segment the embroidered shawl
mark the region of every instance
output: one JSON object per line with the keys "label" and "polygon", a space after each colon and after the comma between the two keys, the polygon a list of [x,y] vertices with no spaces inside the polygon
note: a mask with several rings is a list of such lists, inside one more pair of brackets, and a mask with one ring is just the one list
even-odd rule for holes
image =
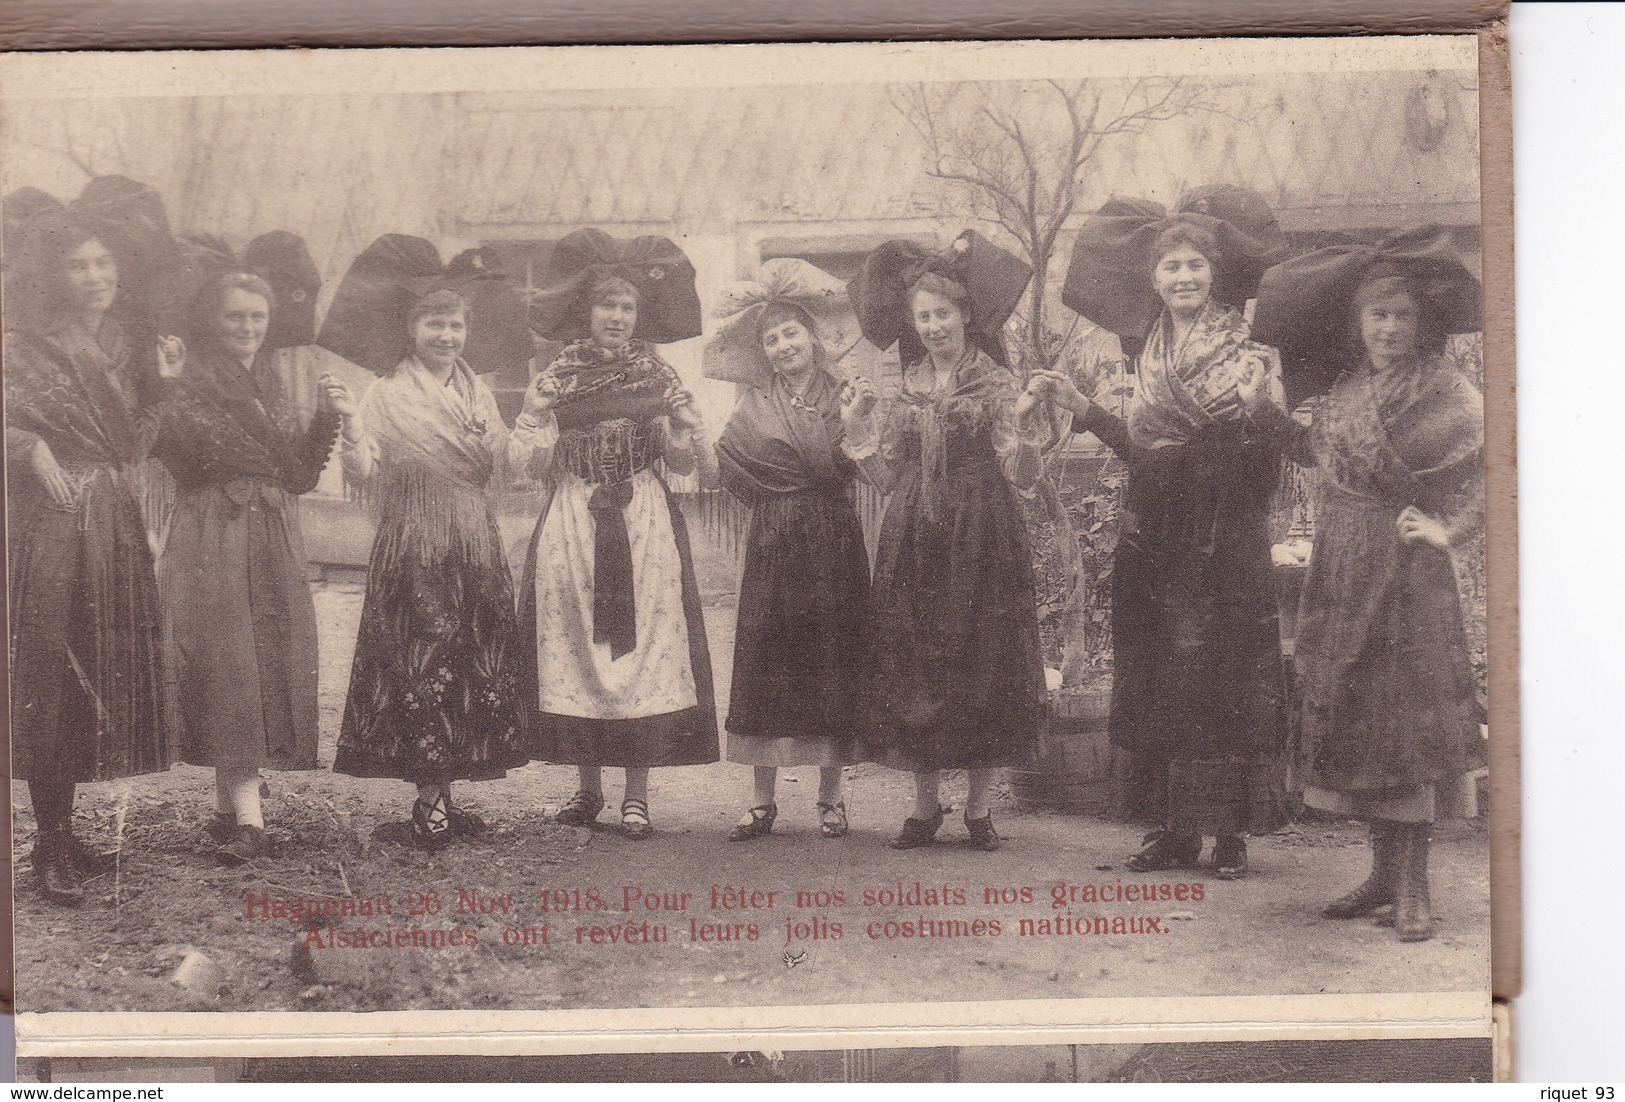
{"label": "embroidered shawl", "polygon": [[547,369],[560,383],[555,412],[561,434],[554,461],[573,471],[598,470],[634,449],[653,447],[647,424],[667,412],[666,395],[681,383],[675,370],[645,341],[634,339],[616,349],[607,349],[588,339],[569,344]]}
{"label": "embroidered shawl", "polygon": [[6,420],[11,448],[45,439],[64,468],[87,466],[121,466],[143,459],[156,433],[156,420],[137,411],[135,382],[129,376],[130,350],[119,322],[107,317],[95,336],[74,325],[63,325],[44,332],[8,331],[5,347]]}
{"label": "embroidered shawl", "polygon": [[1314,457],[1326,477],[1347,490],[1363,496],[1377,496],[1438,511],[1453,530],[1472,523],[1472,499],[1481,493],[1480,457],[1483,445],[1483,398],[1467,378],[1444,362],[1435,360],[1421,365],[1407,364],[1388,371],[1375,371],[1369,363],[1340,377],[1314,420],[1311,439]]}
{"label": "embroidered shawl", "polygon": [[908,387],[909,375],[934,370],[923,361],[904,372],[904,384],[896,399],[886,404],[879,445],[888,464],[909,459],[907,441],[917,437],[921,481],[921,495],[927,517],[936,518],[941,486],[948,472],[948,437],[951,430],[967,433],[989,432],[993,450],[1003,463],[1008,477],[1011,458],[1031,445],[1014,422],[1014,406],[1020,389],[1012,372],[975,347],[955,369],[945,387],[926,393]]}
{"label": "embroidered shawl", "polygon": [[295,412],[287,408],[270,354],[262,353],[247,372],[231,357],[212,347],[192,356],[165,409],[162,434],[154,450],[183,484],[248,477],[273,481],[290,493],[301,494],[313,489],[328,456],[339,424],[335,415],[320,412],[307,432],[298,430]]}
{"label": "embroidered shawl", "polygon": [[1207,424],[1242,419],[1243,410],[1237,394],[1238,372],[1252,364],[1262,364],[1268,374],[1271,399],[1276,406],[1284,406],[1279,361],[1274,350],[1251,341],[1247,324],[1238,310],[1209,301],[1202,309],[1184,340],[1176,340],[1172,319],[1166,310],[1152,331],[1139,357],[1137,389],[1127,418],[1131,442],[1142,447],[1164,447],[1183,444]]}

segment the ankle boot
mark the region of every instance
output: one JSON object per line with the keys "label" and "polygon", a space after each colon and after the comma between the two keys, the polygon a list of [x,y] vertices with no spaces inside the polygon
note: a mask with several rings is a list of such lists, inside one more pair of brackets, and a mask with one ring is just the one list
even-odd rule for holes
{"label": "ankle boot", "polygon": [[1242,879],[1247,875],[1249,868],[1245,837],[1235,834],[1217,836],[1215,844],[1214,855],[1215,877],[1220,880],[1232,881]]}
{"label": "ankle boot", "polygon": [[67,842],[67,831],[43,831],[38,835],[32,854],[35,883],[43,897],[61,905],[74,906],[83,902],[82,876],[76,866]]}
{"label": "ankle boot", "polygon": [[1322,912],[1325,917],[1333,919],[1346,919],[1368,915],[1379,907],[1395,901],[1397,825],[1383,820],[1373,820],[1370,824],[1371,871],[1366,881],[1347,894],[1327,905]]}
{"label": "ankle boot", "polygon": [[106,851],[90,845],[70,830],[64,833],[64,847],[73,865],[82,876],[87,879],[111,873],[117,868],[118,856],[117,851]]}
{"label": "ankle boot", "polygon": [[1402,825],[1399,831],[1403,846],[1399,860],[1399,879],[1396,893],[1395,924],[1398,940],[1405,942],[1418,942],[1430,939],[1434,933],[1430,907],[1428,869],[1431,823],[1411,823]]}

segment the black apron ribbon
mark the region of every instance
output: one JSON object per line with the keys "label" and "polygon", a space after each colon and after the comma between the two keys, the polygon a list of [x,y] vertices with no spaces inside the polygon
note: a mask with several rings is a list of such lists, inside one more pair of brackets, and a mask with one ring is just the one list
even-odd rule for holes
{"label": "black apron ribbon", "polygon": [[595,521],[593,623],[593,642],[609,644],[613,660],[632,651],[636,645],[635,601],[632,558],[624,511],[632,500],[632,485],[629,480],[595,486],[587,503]]}

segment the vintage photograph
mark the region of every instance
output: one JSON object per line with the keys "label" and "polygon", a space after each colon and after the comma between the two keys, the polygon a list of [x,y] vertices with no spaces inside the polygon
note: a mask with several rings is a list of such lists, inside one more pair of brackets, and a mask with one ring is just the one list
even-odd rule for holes
{"label": "vintage photograph", "polygon": [[874,1049],[590,1054],[553,1057],[377,1057],[180,1059],[33,1058],[20,1061],[18,1082],[55,1084],[108,1082],[325,1083],[517,1082],[596,1083],[1033,1083],[1346,1082],[1441,1083],[1494,1081],[1494,1052],[1490,1039],[1436,1039],[1084,1045],[1072,1044]]}
{"label": "vintage photograph", "polygon": [[20,1051],[107,1012],[268,1014],[343,1031],[382,1011],[522,1011],[544,1033],[573,1012],[640,1011],[645,1022],[714,1019],[737,1031],[1054,1023],[1449,1019],[1463,1036],[1487,1036],[1490,941],[1483,387],[1479,75],[1477,39],[1462,37],[17,56],[0,84],[7,556],[16,984]]}

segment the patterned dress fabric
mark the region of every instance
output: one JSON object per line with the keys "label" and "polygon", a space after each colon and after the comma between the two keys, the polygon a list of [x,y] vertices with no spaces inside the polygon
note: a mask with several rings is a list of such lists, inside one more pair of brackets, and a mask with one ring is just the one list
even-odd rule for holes
{"label": "patterned dress fabric", "polygon": [[398,778],[421,784],[497,777],[527,761],[521,747],[520,676],[529,653],[515,616],[512,580],[486,492],[503,481],[510,467],[508,434],[489,388],[460,360],[447,382],[438,382],[415,358],[408,358],[391,374],[372,384],[361,405],[361,442],[344,446],[346,473],[371,506],[378,525],[334,770],[351,775]]}
{"label": "patterned dress fabric", "polygon": [[568,345],[549,369],[561,384],[557,409],[535,427],[522,426],[515,433],[531,451],[527,469],[545,481],[544,507],[533,534],[521,591],[522,632],[533,642],[533,661],[527,665],[525,695],[532,710],[530,756],[556,763],[624,767],[702,764],[719,760],[719,743],[710,662],[686,525],[657,465],[687,468],[699,443],[668,423],[664,396],[677,382],[676,372],[646,342],[634,340],[613,351],[586,340]]}

